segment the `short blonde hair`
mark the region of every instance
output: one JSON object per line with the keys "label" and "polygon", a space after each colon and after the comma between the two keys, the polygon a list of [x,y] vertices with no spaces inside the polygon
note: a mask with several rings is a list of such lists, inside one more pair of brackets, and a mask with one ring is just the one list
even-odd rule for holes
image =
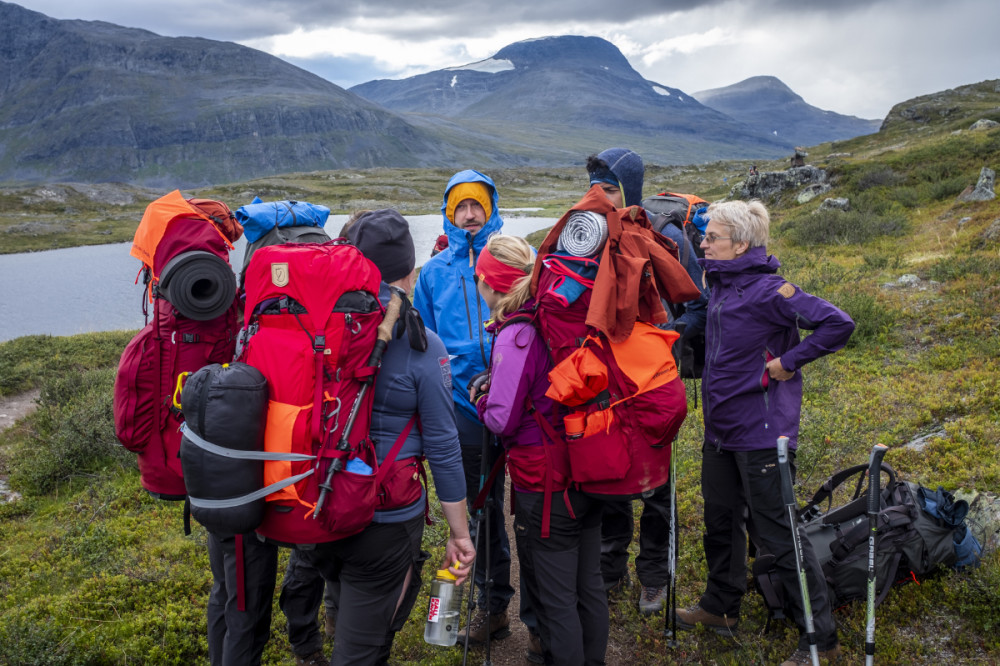
{"label": "short blonde hair", "polygon": [[748,202],[737,200],[712,203],[707,210],[708,219],[729,228],[732,244],[747,242],[750,247],[766,247],[769,237],[769,227],[770,221],[769,214],[763,203],[755,199]]}
{"label": "short blonde hair", "polygon": [[494,258],[502,263],[523,271],[525,276],[516,280],[508,293],[504,294],[497,292],[500,296],[499,300],[492,312],[493,318],[498,322],[502,322],[511,314],[516,311],[530,298],[531,276],[533,271],[535,259],[535,253],[531,246],[522,238],[516,236],[500,234],[493,234],[489,238],[485,247]]}

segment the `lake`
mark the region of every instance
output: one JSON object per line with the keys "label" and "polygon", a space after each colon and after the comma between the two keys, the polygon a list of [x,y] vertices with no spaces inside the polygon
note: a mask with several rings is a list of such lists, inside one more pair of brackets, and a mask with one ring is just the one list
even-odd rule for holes
{"label": "lake", "polygon": [[[0,255],[0,342],[26,335],[45,334],[60,336],[99,331],[138,329],[144,325],[141,307],[144,290],[136,281],[142,263],[130,255],[131,242],[18,254]],[[441,214],[407,216],[414,241],[418,267],[428,259],[437,237],[443,232]],[[554,225],[557,220],[553,218],[505,216],[504,232],[522,237],[534,231]],[[337,236],[348,215],[331,215],[325,229],[332,236]],[[245,242],[241,237],[231,255],[231,261],[238,269],[242,264]]]}

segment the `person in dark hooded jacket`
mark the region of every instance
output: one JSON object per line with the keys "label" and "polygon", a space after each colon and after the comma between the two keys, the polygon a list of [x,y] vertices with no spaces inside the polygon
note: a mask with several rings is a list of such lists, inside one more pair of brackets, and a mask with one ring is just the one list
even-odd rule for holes
{"label": "person in dark hooded jacket", "polygon": [[[780,263],[766,251],[770,216],[761,202],[731,201],[709,205],[702,263],[710,290],[706,335],[706,361],[701,382],[705,428],[701,477],[705,525],[704,546],[709,575],[705,591],[696,607],[676,611],[678,629],[689,629],[699,623],[725,635],[735,631],[746,586],[747,520],[752,523],[754,539],[760,551],[773,554],[800,634],[798,649],[782,666],[810,663],[791,529],[783,503],[777,466],[777,437],[788,436],[793,477],[802,398],[802,366],[845,346],[855,326],[849,315],[824,300],[807,293],[777,274]],[[809,541],[800,533],[817,644],[821,657],[834,661],[841,654],[823,573]],[[812,335],[800,339],[799,329],[812,330]]]}
{"label": "person in dark hooded jacket", "polygon": [[[638,605],[643,615],[661,612],[666,603],[670,575],[669,548],[671,501],[671,487],[664,485],[651,494],[642,498],[643,507],[639,527],[639,551],[635,559],[636,572],[641,588]],[[612,203],[618,208],[641,204],[644,179],[644,164],[639,154],[625,148],[610,148],[588,158],[586,166],[591,185],[598,184]],[[629,548],[634,532],[633,502],[627,500],[604,501],[602,524],[601,567],[605,589],[616,594],[631,585],[628,569]],[[697,261],[695,253],[684,233],[672,224],[666,224],[660,233],[676,243],[681,250],[680,255],[687,258],[684,268],[694,284],[702,290],[702,296],[685,304],[685,311],[677,321],[683,323],[686,334],[694,336],[704,329],[707,303],[707,290],[703,286],[703,272]]]}

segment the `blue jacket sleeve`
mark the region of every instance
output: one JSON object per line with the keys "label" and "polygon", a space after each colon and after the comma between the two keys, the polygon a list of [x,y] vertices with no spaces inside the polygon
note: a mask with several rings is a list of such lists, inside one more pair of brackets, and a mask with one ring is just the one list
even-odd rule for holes
{"label": "blue jacket sleeve", "polygon": [[426,266],[421,271],[418,277],[414,291],[412,302],[413,307],[417,309],[427,329],[437,332],[437,324],[433,308],[431,304],[430,291],[431,271],[426,270]]}
{"label": "blue jacket sleeve", "polygon": [[707,317],[707,307],[709,299],[709,291],[704,279],[703,268],[697,263],[697,256],[687,236],[673,224],[668,223],[663,227],[662,234],[675,242],[678,246],[679,259],[692,281],[701,290],[701,296],[697,299],[684,303],[685,312],[677,319],[685,324],[687,336],[694,336],[704,330]]}

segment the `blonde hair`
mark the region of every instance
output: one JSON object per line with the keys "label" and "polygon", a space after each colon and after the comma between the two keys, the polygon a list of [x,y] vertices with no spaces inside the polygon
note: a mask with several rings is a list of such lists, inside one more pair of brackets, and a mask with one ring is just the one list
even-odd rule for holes
{"label": "blonde hair", "polygon": [[708,207],[707,214],[710,219],[730,229],[731,240],[734,245],[746,241],[750,247],[766,247],[769,236],[769,214],[765,206],[758,200],[754,199],[748,202],[737,200],[713,203]]}
{"label": "blonde hair", "polygon": [[509,293],[503,294],[498,291],[499,299],[492,311],[493,318],[498,322],[502,322],[511,314],[520,308],[531,296],[530,288],[535,259],[535,253],[531,246],[522,238],[516,236],[500,234],[493,234],[489,238],[485,247],[494,258],[504,264],[521,270],[525,273],[525,277],[516,279]]}

